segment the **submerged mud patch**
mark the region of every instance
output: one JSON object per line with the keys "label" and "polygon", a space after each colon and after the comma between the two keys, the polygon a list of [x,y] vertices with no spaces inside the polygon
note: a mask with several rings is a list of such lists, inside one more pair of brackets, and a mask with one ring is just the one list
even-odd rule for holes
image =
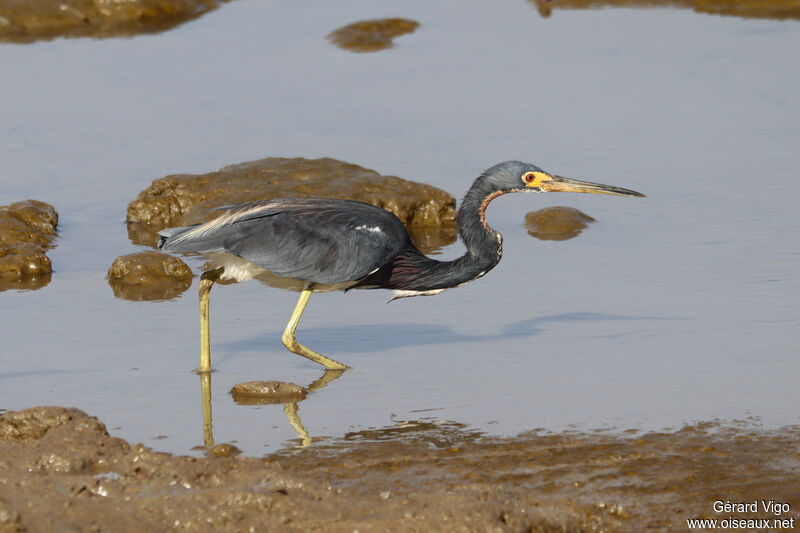
{"label": "submerged mud patch", "polygon": [[58,215],[54,207],[46,203],[34,200],[26,200],[0,207],[0,291],[12,289],[37,289],[49,284],[53,267],[45,252],[55,246],[53,242],[57,234]]}
{"label": "submerged mud patch", "polygon": [[414,32],[420,24],[416,21],[400,18],[388,18],[373,20],[361,21],[353,23],[338,29],[329,34],[328,38],[332,43],[341,48],[356,52],[371,52],[393,47],[393,38],[401,35]]}
{"label": "submerged mud patch", "polygon": [[524,224],[530,235],[541,240],[567,240],[578,236],[595,219],[577,209],[564,206],[554,206],[527,213]]}
{"label": "submerged mud patch", "polygon": [[162,253],[147,251],[117,257],[110,267],[107,275],[109,284],[112,288],[116,297],[136,301],[149,301],[166,300],[174,298],[186,291],[192,284],[193,275],[190,268],[181,259]]}
{"label": "submerged mud patch", "polygon": [[128,205],[127,216],[129,236],[135,244],[156,246],[158,231],[167,227],[191,225],[207,221],[217,216],[216,207],[257,200],[287,197],[323,197],[356,200],[379,206],[393,213],[405,224],[418,247],[424,251],[430,251],[454,242],[456,238],[455,199],[444,191],[432,186],[378,173],[360,166],[328,158],[311,160],[302,158],[268,158],[224,167],[218,171],[200,175],[171,175],[156,180]]}
{"label": "submerged mud patch", "polygon": [[[798,510],[800,489],[800,427],[768,432],[709,423],[687,426],[677,431],[620,435],[586,432],[545,433],[535,432],[512,438],[487,437],[456,424],[430,421],[406,422],[384,429],[350,434],[347,438],[284,451],[260,459],[238,455],[229,444],[211,457],[197,458],[159,453],[109,436],[102,422],[78,410],[48,407],[0,414],[0,505],[7,527],[35,531],[72,529],[77,526],[99,530],[130,531],[181,529],[189,531],[240,531],[244,530],[305,531],[399,530],[420,531],[598,531],[686,530],[689,518],[773,520],[793,518]],[[715,501],[757,502],[757,510],[715,511]],[[781,504],[766,511],[760,502]]]}
{"label": "submerged mud patch", "polygon": [[97,0],[0,0],[0,41],[26,43],[41,39],[52,39],[58,37],[88,37],[101,38],[125,36],[163,31],[214,9],[227,0],[131,0],[119,1]]}

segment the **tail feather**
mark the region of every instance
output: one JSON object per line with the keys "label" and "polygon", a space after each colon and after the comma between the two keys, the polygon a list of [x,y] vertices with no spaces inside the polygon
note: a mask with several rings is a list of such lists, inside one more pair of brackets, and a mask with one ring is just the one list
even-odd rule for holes
{"label": "tail feather", "polygon": [[161,249],[169,250],[169,240],[182,234],[196,227],[198,225],[193,225],[191,226],[166,228],[158,232],[159,240],[157,246],[160,250]]}

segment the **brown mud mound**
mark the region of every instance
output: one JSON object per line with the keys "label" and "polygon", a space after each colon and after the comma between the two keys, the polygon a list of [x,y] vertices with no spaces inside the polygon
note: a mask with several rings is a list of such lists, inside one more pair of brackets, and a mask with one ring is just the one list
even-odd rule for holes
{"label": "brown mud mound", "polygon": [[392,39],[403,34],[412,33],[418,28],[419,22],[400,18],[388,18],[355,22],[331,32],[328,36],[329,40],[338,47],[356,52],[371,52],[393,47]]}
{"label": "brown mud mound", "polygon": [[[455,423],[407,422],[391,428],[350,434],[343,440],[280,453],[260,459],[225,453],[213,457],[197,458],[158,453],[109,436],[102,423],[78,410],[49,407],[0,414],[0,531],[160,531],[178,529],[188,531],[483,531],[601,531],[686,530],[688,518],[793,520],[800,501],[800,427],[767,433],[703,423],[673,432],[622,436],[597,433],[529,434],[514,438],[488,438]],[[758,511],[714,511],[714,501],[758,502]],[[783,514],[763,510],[761,501],[780,503]]]}
{"label": "brown mud mound", "polygon": [[676,7],[689,8],[701,13],[734,16],[749,18],[762,18],[783,20],[788,19],[800,20],[800,3],[796,0],[531,0],[536,4],[541,15],[545,17],[549,17],[553,9],[594,9],[608,7],[622,7],[626,8],[641,7]]}
{"label": "brown mud mound", "polygon": [[530,235],[541,240],[567,240],[578,236],[595,219],[577,209],[564,206],[554,206],[527,213],[524,224]]}
{"label": "brown mud mound", "polygon": [[51,278],[52,267],[50,260],[46,255],[46,251],[54,247],[53,241],[57,235],[58,214],[51,205],[35,200],[26,200],[5,206],[0,206],[0,291],[12,289],[38,289],[48,284]]}
{"label": "brown mud mound", "polygon": [[351,199],[373,204],[393,212],[405,224],[420,249],[427,251],[452,243],[456,238],[455,215],[455,199],[446,192],[432,186],[406,180],[393,176],[385,176],[360,166],[328,158],[310,160],[302,158],[267,158],[260,160],[224,167],[218,171],[200,175],[171,175],[156,180],[128,205],[127,216],[129,236],[135,244],[155,246],[157,242],[157,232],[167,227],[191,225],[209,220],[218,215],[214,208],[227,205],[264,199],[287,197],[321,197]]}
{"label": "brown mud mound", "polygon": [[307,398],[309,390],[293,383],[274,381],[253,381],[234,385],[230,392],[235,402],[241,405],[262,405],[295,402],[299,402]]}
{"label": "brown mud mound", "polygon": [[41,39],[52,39],[58,37],[86,37],[105,38],[163,31],[215,9],[223,0],[20,0],[0,0],[0,41],[26,43]]}
{"label": "brown mud mound", "polygon": [[227,457],[240,454],[242,452],[237,447],[231,444],[227,443],[222,443],[220,444],[212,445],[206,449],[206,455],[210,457]]}
{"label": "brown mud mound", "polygon": [[166,300],[174,298],[186,291],[192,284],[193,275],[190,268],[181,259],[162,253],[147,251],[117,257],[109,269],[107,277],[116,297],[136,301],[151,301]]}

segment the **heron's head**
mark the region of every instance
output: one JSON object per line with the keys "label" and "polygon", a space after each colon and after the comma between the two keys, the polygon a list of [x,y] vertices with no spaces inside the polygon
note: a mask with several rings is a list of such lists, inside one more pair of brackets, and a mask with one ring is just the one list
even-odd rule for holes
{"label": "heron's head", "polygon": [[551,174],[534,165],[518,161],[508,161],[494,166],[485,172],[482,177],[498,192],[569,192],[594,193],[625,196],[644,197],[641,193],[623,188],[584,181],[572,179]]}

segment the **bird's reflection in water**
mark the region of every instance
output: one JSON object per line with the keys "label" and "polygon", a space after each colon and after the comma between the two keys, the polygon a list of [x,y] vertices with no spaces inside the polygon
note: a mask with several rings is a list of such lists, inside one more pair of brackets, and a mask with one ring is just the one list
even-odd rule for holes
{"label": "bird's reflection in water", "polygon": [[[283,404],[285,413],[289,423],[295,430],[300,441],[299,447],[307,447],[313,440],[300,420],[298,403],[302,401],[310,394],[319,390],[342,375],[344,370],[327,370],[321,377],[304,387],[289,383],[272,381],[268,382],[250,382],[237,385],[231,390],[234,401],[239,405],[254,405]],[[200,376],[203,419],[203,439],[205,448],[210,450],[214,445],[212,422],[211,372],[200,372]]]}
{"label": "bird's reflection in water", "polygon": [[204,445],[207,449],[214,445],[212,422],[211,389],[211,375],[210,371],[205,373],[199,373],[201,382],[201,395],[203,418],[203,425]]}

